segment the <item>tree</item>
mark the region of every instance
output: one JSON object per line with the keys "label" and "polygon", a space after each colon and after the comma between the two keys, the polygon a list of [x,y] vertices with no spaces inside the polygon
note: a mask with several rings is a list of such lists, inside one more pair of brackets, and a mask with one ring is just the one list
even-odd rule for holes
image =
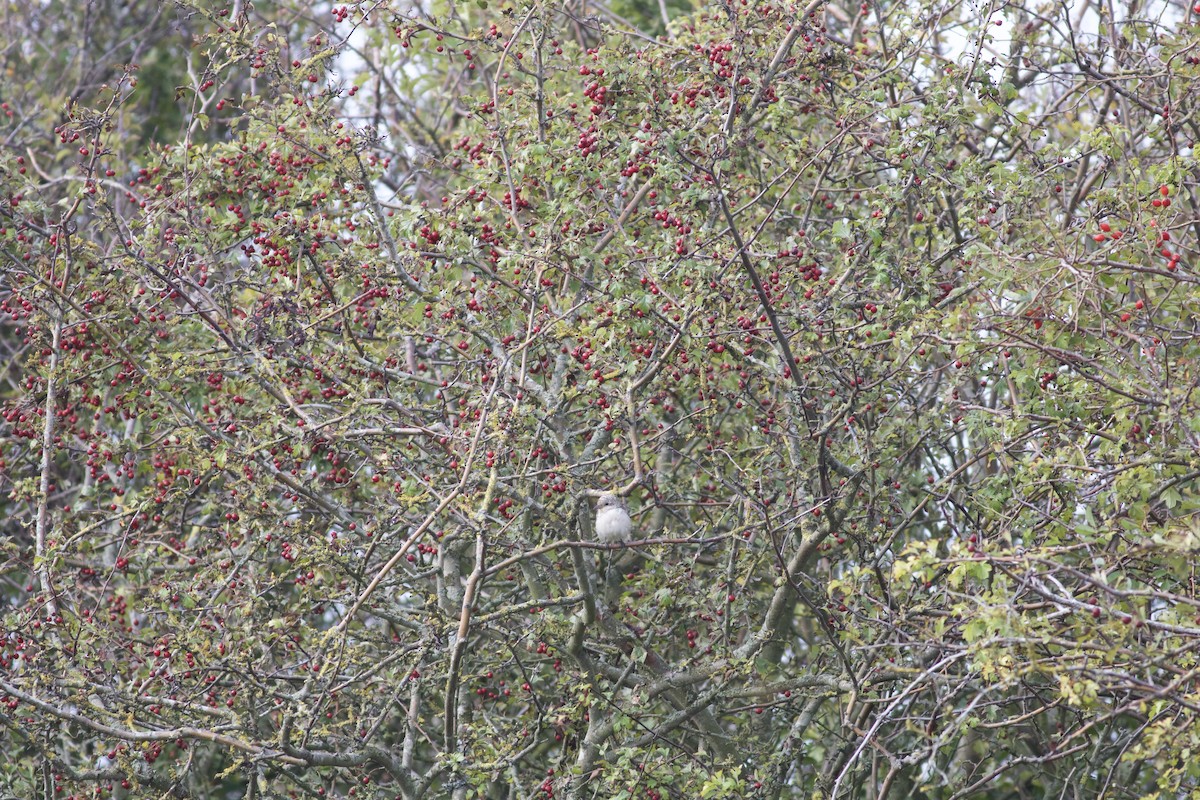
{"label": "tree", "polygon": [[[286,2],[134,7],[91,28],[26,7],[8,10],[0,203],[4,376],[0,463],[5,638],[0,652],[5,792],[24,797],[857,797],[1198,796],[1196,656],[1200,617],[1192,560],[1200,544],[1195,80],[1200,10],[1159,0],[1141,8],[738,3],[613,9],[601,3],[341,4],[319,12]],[[628,495],[637,540],[628,546],[595,542],[594,497]]]}

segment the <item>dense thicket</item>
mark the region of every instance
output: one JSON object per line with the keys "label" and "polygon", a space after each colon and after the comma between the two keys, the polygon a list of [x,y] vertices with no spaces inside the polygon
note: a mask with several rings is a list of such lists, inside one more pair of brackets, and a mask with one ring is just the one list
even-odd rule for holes
{"label": "dense thicket", "polygon": [[[1196,93],[1200,83],[1200,9],[1165,0],[1136,3],[813,3],[391,2],[49,2],[0,8],[0,406],[0,751],[0,792],[23,797],[869,798],[1194,797],[1200,794],[1197,553],[1200,549],[1200,295]],[[638,540],[628,548],[594,543],[593,499],[606,490],[628,495]]]}

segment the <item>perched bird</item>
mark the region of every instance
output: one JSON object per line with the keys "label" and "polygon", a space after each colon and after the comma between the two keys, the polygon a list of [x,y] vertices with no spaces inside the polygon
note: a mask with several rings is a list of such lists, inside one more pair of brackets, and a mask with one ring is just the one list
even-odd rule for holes
{"label": "perched bird", "polygon": [[604,494],[598,500],[596,509],[595,532],[597,539],[603,544],[621,544],[631,542],[632,526],[632,521],[629,515],[624,500],[612,494]]}

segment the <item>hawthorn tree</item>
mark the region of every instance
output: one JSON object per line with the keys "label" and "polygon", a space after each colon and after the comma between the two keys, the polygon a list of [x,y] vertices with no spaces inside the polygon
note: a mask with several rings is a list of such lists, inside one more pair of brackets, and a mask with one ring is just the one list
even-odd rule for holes
{"label": "hawthorn tree", "polygon": [[[10,4],[6,9],[0,164],[0,339],[5,355],[0,432],[2,791],[19,797],[720,798],[1198,797],[1198,708],[1200,400],[1196,113],[1200,9],[1165,0],[1141,4],[775,3],[396,3],[186,2],[175,4]],[[591,531],[595,496],[627,495],[636,529],[631,546],[598,545]]]}

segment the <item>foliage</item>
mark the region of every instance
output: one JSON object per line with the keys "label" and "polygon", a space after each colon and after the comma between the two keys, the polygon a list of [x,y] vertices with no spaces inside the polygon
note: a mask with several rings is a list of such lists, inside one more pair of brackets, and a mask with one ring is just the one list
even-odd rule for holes
{"label": "foliage", "polygon": [[[1200,10],[1158,0],[1142,7],[924,4],[479,4],[356,2],[319,10],[284,0],[228,7],[192,0],[180,5],[15,4],[2,12],[5,34],[0,206],[2,618],[2,791],[20,797],[1014,797],[1198,797],[1197,659],[1200,617],[1193,562],[1200,545],[1200,326],[1195,108]],[[628,495],[639,539],[629,547],[597,544],[591,532],[594,498],[606,490]]]}

